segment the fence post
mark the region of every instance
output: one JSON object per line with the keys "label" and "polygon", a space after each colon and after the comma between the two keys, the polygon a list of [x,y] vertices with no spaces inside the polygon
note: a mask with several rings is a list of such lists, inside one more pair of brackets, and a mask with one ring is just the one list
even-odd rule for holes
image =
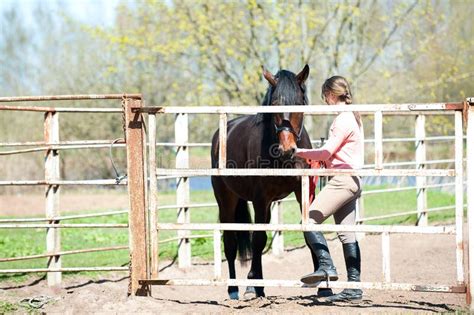
{"label": "fence post", "polygon": [[[46,112],[44,122],[44,138],[46,144],[57,143],[59,142],[59,120],[57,112]],[[46,212],[46,217],[51,219],[59,216],[59,200],[60,186],[50,184],[46,186],[45,196],[46,200],[45,208]],[[46,151],[45,164],[45,181],[54,181],[60,179],[59,157],[58,150],[50,149]],[[56,228],[46,228],[46,245],[47,253],[57,253],[61,251],[60,240],[60,230]],[[61,272],[47,272],[47,278],[48,286],[57,286],[61,284],[62,276]],[[61,268],[61,257],[59,256],[52,256],[48,258],[47,267],[50,269],[57,269]],[[59,224],[59,220],[50,220],[48,224]]]}
{"label": "fence post", "polygon": [[467,164],[467,205],[468,227],[468,268],[469,280],[467,288],[467,302],[470,306],[470,310],[474,311],[474,303],[472,303],[472,297],[471,295],[474,289],[474,98],[470,98],[468,99],[467,122],[467,154],[466,158]]}
{"label": "fence post", "polygon": [[221,169],[226,168],[227,162],[227,114],[225,113],[221,113],[219,119],[219,163],[218,167]]}
{"label": "fence post", "polygon": [[382,235],[382,262],[384,281],[388,283],[391,282],[390,253],[390,237],[388,232],[383,232]]}
{"label": "fence post", "polygon": [[[180,113],[175,116],[175,142],[179,144],[176,154],[176,169],[185,169],[189,168],[189,152],[187,144],[188,142],[188,114],[184,113]],[[187,206],[190,202],[189,181],[189,177],[181,177],[177,179],[176,201],[178,206],[177,213],[177,223],[190,223],[190,212]],[[191,246],[190,239],[186,237],[189,235],[189,231],[178,231],[178,264],[180,268],[187,268],[191,266]]]}
{"label": "fence post", "polygon": [[221,245],[221,234],[220,230],[215,229],[213,232],[214,258],[214,279],[219,280],[222,278],[222,259],[221,250],[222,252]]}
{"label": "fence post", "polygon": [[158,279],[158,263],[159,265],[158,257],[158,232],[156,227],[157,219],[157,192],[156,161],[156,114],[151,112],[148,116],[148,139],[149,161],[149,170],[150,174],[149,185],[149,226],[150,248],[150,272],[152,279]]}
{"label": "fence post", "polygon": [[309,176],[302,176],[301,179],[301,190],[302,188],[301,197],[302,218],[302,224],[304,225],[309,224],[309,209],[310,205],[309,202],[309,186],[310,188],[309,180]]}
{"label": "fence post", "polygon": [[382,143],[383,135],[383,118],[382,111],[376,111],[374,114],[374,130],[375,152],[375,159],[374,157],[375,163],[375,169],[379,170],[383,169],[383,141]]}
{"label": "fence post", "polygon": [[149,287],[146,285],[140,285],[138,280],[144,280],[148,278],[148,266],[147,251],[148,247],[147,236],[146,193],[146,181],[144,151],[144,128],[143,113],[132,113],[132,107],[142,107],[142,100],[125,99],[125,126],[127,154],[127,170],[128,182],[129,204],[130,208],[129,213],[129,234],[130,258],[130,276],[128,292],[129,295],[140,296],[149,295]]}
{"label": "fence post", "polygon": [[[364,201],[364,197],[362,193],[358,199],[357,198],[356,205],[356,223],[357,225],[361,225],[364,223],[363,220],[364,216],[365,218]],[[356,235],[357,240],[362,240],[366,236],[364,232],[357,232]]]}
{"label": "fence post", "polygon": [[456,251],[457,273],[457,280],[458,284],[464,283],[464,269],[463,271],[464,261],[463,227],[464,197],[464,188],[463,181],[464,183],[463,160],[463,119],[461,111],[455,111],[455,170],[456,174],[455,181],[455,207],[456,229]]}
{"label": "fence post", "polygon": [[[276,256],[281,256],[284,252],[284,237],[282,231],[274,231],[273,234],[272,249],[272,253]],[[274,224],[281,224],[283,220],[282,221],[283,209],[283,203],[280,199],[280,201],[277,201],[272,204],[271,223]]]}
{"label": "fence post", "polygon": [[[415,131],[416,145],[416,168],[422,170],[426,168],[426,149],[425,140],[426,136],[425,127],[426,115],[420,114],[416,116],[416,127]],[[417,196],[417,226],[428,226],[428,214],[426,211],[427,207],[426,180],[426,176],[416,176]]]}

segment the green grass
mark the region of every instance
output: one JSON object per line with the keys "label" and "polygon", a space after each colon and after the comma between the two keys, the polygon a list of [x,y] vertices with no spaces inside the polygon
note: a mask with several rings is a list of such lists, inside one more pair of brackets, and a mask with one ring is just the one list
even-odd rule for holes
{"label": "green grass", "polygon": [[[408,190],[410,191],[391,192],[368,195],[364,196],[364,205],[365,217],[385,215],[400,212],[411,211],[416,210],[416,190]],[[428,207],[433,208],[437,207],[450,206],[455,204],[455,195],[434,190],[428,190]],[[375,224],[412,224],[416,223],[416,214],[406,216],[380,220],[370,221],[366,223]],[[429,222],[449,222],[454,221],[454,209],[443,211],[429,213]],[[390,186],[386,186],[369,187],[364,187],[364,191],[387,188]]]}
{"label": "green grass", "polygon": [[0,314],[5,314],[12,313],[18,310],[18,306],[15,304],[8,302],[4,301],[0,301]]}
{"label": "green grass", "polygon": [[[107,229],[61,229],[61,246],[64,251],[78,249],[124,245],[128,245],[128,229]],[[0,257],[10,257],[40,254],[45,252],[45,234],[44,229],[0,229]],[[364,208],[366,217],[412,210],[416,209],[416,190],[407,191],[368,195],[364,197]],[[113,251],[62,256],[62,267],[119,266],[127,266],[129,258],[128,250]],[[212,237],[191,239],[192,255],[204,259],[212,259],[213,253]],[[193,223],[202,222],[213,223],[218,221],[218,208],[209,207],[191,209],[191,219]],[[428,191],[428,204],[430,208],[443,206],[454,205],[455,200],[453,195],[437,191]],[[35,268],[44,268],[46,258],[31,260],[0,263],[0,269]],[[64,221],[66,223],[127,223],[127,214],[115,216],[79,219]],[[299,207],[296,201],[284,202],[283,223],[300,223]],[[413,224],[416,220],[416,215],[398,217],[376,221],[371,221],[366,224]],[[429,214],[429,222],[454,222],[454,209]],[[160,245],[160,258],[171,259],[177,254],[177,241],[168,242]],[[191,193],[191,203],[215,202],[212,191],[196,191]],[[299,246],[305,244],[301,232],[285,232],[285,246]],[[159,222],[176,222],[176,210],[159,210],[158,215]],[[168,192],[159,194],[159,205],[175,204],[175,192]],[[4,280],[23,281],[27,275],[0,275],[0,281]],[[159,233],[159,239],[164,240],[178,235],[173,231],[164,231]],[[193,231],[192,234],[211,234],[210,231]],[[99,273],[90,272],[84,273],[91,277],[96,277]],[[365,190],[379,189],[384,187],[364,187]],[[333,223],[332,218],[325,223]],[[270,241],[272,233],[267,233]]]}

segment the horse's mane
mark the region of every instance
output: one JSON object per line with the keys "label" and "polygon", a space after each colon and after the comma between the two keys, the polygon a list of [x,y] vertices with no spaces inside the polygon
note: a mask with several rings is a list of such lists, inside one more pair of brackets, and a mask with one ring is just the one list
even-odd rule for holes
{"label": "horse's mane", "polygon": [[[278,82],[276,86],[269,85],[261,105],[263,106],[280,105],[292,105],[302,103],[297,92],[299,88],[300,88],[296,79],[296,75],[290,71],[284,70],[280,70],[275,76],[275,78]],[[255,117],[255,123],[257,124],[269,121],[272,115],[271,113],[258,113]],[[307,104],[307,99],[305,87],[303,84],[304,104]],[[272,99],[276,99],[276,104],[272,104]]]}

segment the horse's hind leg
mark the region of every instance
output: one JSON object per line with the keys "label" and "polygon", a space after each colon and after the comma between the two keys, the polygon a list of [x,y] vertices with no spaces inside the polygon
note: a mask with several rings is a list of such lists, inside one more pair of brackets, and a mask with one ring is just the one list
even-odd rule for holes
{"label": "horse's hind leg", "polygon": [[[234,223],[236,207],[238,202],[238,197],[229,190],[220,177],[212,177],[212,184],[219,209],[219,218],[221,223]],[[237,236],[235,231],[223,231],[224,251],[228,263],[229,273],[229,279],[235,279],[236,277],[235,262],[237,254],[238,245],[237,240]],[[238,288],[237,286],[229,286],[228,289],[229,299],[239,299]]]}
{"label": "horse's hind leg", "polygon": [[[248,274],[247,279],[263,279],[262,257],[262,253],[266,245],[267,241],[267,236],[266,231],[254,231],[252,235],[252,261],[251,268]],[[264,223],[268,224],[270,220],[270,209],[271,203],[267,204],[266,202],[254,202],[255,219],[255,223],[260,224]],[[264,287],[256,287],[250,286],[246,288],[245,296],[246,298],[261,297],[265,297]]]}

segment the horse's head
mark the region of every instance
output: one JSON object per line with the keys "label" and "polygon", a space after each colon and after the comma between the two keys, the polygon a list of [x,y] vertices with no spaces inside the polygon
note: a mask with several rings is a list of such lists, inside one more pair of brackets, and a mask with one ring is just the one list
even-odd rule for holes
{"label": "horse's head", "polygon": [[[300,73],[296,75],[292,72],[285,70],[280,70],[275,76],[263,68],[263,75],[270,85],[266,94],[263,105],[306,105],[307,103],[305,82],[309,74],[309,66],[307,64]],[[271,119],[279,144],[279,150],[282,157],[288,157],[293,158],[297,147],[297,143],[300,139],[301,134],[303,130],[303,123],[304,113],[273,113]]]}

